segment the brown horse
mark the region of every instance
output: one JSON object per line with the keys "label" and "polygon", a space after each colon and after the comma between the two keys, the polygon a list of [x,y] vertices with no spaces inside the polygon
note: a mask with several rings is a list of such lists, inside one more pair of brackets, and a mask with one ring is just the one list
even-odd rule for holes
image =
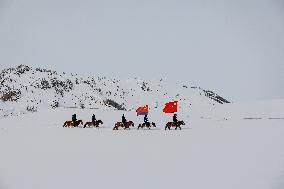
{"label": "brown horse", "polygon": [[168,122],[165,127],[165,130],[169,129],[170,131],[170,127],[175,127],[175,131],[178,127],[181,131],[181,125],[185,125],[184,121],[179,121],[176,123],[172,122]]}
{"label": "brown horse", "polygon": [[102,120],[98,120],[96,121],[94,122],[96,123],[91,122],[87,122],[85,123],[83,128],[86,128],[87,126],[90,127],[94,127],[98,128],[100,124],[103,124]]}
{"label": "brown horse", "polygon": [[78,127],[81,123],[83,126],[83,121],[81,120],[76,120],[74,125],[73,121],[66,121],[63,125],[63,127]]}
{"label": "brown horse", "polygon": [[130,129],[130,126],[133,126],[134,128],[134,122],[130,121],[128,121],[128,123],[127,121],[125,125],[121,122],[117,122],[114,127],[113,130],[118,130],[119,127],[124,128],[124,131],[126,129]]}
{"label": "brown horse", "polygon": [[142,128],[147,127],[149,129],[151,129],[152,125],[154,127],[156,127],[156,125],[153,121],[152,123],[148,122],[147,121],[147,125],[146,123],[139,124],[138,129],[139,131],[139,127],[140,128],[144,129]]}

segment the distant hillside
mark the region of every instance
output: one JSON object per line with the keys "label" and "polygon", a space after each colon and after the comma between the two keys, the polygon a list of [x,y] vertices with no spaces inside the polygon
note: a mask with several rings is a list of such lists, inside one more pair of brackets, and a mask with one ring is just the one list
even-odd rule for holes
{"label": "distant hillside", "polygon": [[162,108],[165,102],[172,100],[178,100],[180,108],[186,108],[191,105],[210,106],[217,104],[229,103],[230,102],[211,91],[203,89],[199,87],[192,87],[181,83],[171,86],[161,79],[156,81],[147,81],[136,78],[122,80],[117,78],[111,78],[95,76],[82,77],[74,73],[59,73],[55,71],[39,68],[33,68],[23,65],[17,67],[1,70],[0,75],[0,117],[5,117],[11,115],[17,115],[29,112],[33,112],[48,108],[66,107],[81,108],[112,108],[122,110],[133,110],[142,105],[149,104],[150,108]]}

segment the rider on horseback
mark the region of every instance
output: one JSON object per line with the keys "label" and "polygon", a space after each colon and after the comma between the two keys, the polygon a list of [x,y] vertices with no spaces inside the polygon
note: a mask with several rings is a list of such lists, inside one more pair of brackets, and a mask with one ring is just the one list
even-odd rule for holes
{"label": "rider on horseback", "polygon": [[125,126],[127,122],[127,121],[124,114],[123,113],[122,120],[123,126]]}
{"label": "rider on horseback", "polygon": [[147,114],[144,116],[144,122],[147,127],[149,124]]}
{"label": "rider on horseback", "polygon": [[96,121],[96,117],[93,113],[92,118],[92,124],[95,125],[97,120]]}
{"label": "rider on horseback", "polygon": [[73,114],[72,117],[72,121],[75,126],[75,124],[76,120],[77,122],[76,114]]}
{"label": "rider on horseback", "polygon": [[177,125],[178,119],[177,118],[177,114],[174,114],[173,119],[174,124]]}

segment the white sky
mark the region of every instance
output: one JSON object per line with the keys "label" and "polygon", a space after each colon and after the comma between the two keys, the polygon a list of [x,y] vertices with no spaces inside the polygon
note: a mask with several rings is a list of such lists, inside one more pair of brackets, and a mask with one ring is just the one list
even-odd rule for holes
{"label": "white sky", "polygon": [[197,85],[207,89],[211,89],[228,99],[235,101],[284,98],[284,0],[278,0],[183,0],[70,0],[0,0],[0,69],[22,64],[90,75],[96,74],[119,77],[141,77],[147,79],[166,77],[170,82],[181,81],[193,86]]}

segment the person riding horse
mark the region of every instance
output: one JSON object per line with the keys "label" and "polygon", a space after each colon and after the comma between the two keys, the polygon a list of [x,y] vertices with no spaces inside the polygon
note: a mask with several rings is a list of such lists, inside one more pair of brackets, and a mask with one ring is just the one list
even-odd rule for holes
{"label": "person riding horse", "polygon": [[93,125],[95,125],[97,120],[96,121],[96,117],[93,113],[92,117],[92,121]]}
{"label": "person riding horse", "polygon": [[127,122],[127,121],[124,114],[123,113],[122,120],[123,126],[125,126]]}
{"label": "person riding horse", "polygon": [[76,120],[77,122],[76,114],[73,114],[72,117],[72,121],[75,126],[75,124]]}
{"label": "person riding horse", "polygon": [[178,119],[177,118],[177,114],[174,114],[173,119],[174,124],[177,125]]}
{"label": "person riding horse", "polygon": [[149,126],[150,124],[148,121],[147,113],[144,117],[144,122],[146,126]]}

